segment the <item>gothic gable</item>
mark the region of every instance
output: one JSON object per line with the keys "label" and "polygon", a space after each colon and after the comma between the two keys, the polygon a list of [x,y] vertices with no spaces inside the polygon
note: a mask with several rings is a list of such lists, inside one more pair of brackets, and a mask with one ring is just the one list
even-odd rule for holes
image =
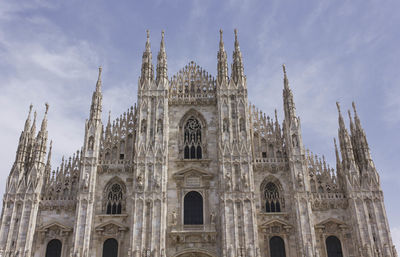
{"label": "gothic gable", "polygon": [[216,85],[216,80],[207,72],[195,63],[192,61],[187,65],[175,75],[171,79],[169,91],[170,92],[170,96],[169,102],[172,104],[193,104],[191,103],[204,104],[215,103]]}

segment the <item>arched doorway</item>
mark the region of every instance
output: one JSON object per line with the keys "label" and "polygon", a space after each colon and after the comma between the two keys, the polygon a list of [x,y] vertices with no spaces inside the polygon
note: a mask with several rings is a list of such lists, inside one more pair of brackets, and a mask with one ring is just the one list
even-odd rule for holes
{"label": "arched doorway", "polygon": [[52,239],[54,240],[49,241],[48,245],[47,243],[46,253],[45,257],[61,257],[62,244],[60,240],[56,239]]}
{"label": "arched doorway", "polygon": [[118,243],[116,239],[112,238],[110,238],[105,241],[103,245],[103,253],[102,257],[118,257]]}
{"label": "arched doorway", "polygon": [[184,198],[184,224],[187,225],[199,225],[203,224],[203,198],[201,194],[195,191],[190,191],[192,192],[187,193]]}
{"label": "arched doorway", "polygon": [[277,236],[275,236],[271,238],[269,242],[270,250],[270,257],[286,257],[285,249],[285,245],[284,241],[281,237]]}
{"label": "arched doorway", "polygon": [[340,240],[335,236],[330,236],[326,239],[326,243],[327,253],[328,257],[343,257],[343,254]]}

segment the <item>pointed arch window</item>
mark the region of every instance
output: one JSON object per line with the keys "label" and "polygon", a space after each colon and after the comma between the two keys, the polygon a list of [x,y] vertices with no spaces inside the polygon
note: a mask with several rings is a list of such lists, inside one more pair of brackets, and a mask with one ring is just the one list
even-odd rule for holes
{"label": "pointed arch window", "polygon": [[52,239],[47,245],[46,252],[46,257],[61,257],[62,244],[60,240],[56,239]]}
{"label": "pointed arch window", "polygon": [[199,121],[194,117],[190,117],[186,122],[184,126],[184,159],[202,159],[202,127]]}
{"label": "pointed arch window", "polygon": [[335,236],[328,236],[326,240],[327,256],[330,257],[343,257],[343,254],[340,240]]}
{"label": "pointed arch window", "polygon": [[110,238],[106,240],[103,245],[103,252],[102,257],[118,257],[118,242],[117,240],[113,238]]}
{"label": "pointed arch window", "polygon": [[279,191],[277,185],[274,183],[270,182],[268,183],[267,183],[264,189],[265,205],[265,211],[268,212],[281,212],[281,200]]}
{"label": "pointed arch window", "polygon": [[284,240],[280,237],[279,236],[275,236],[271,238],[269,242],[270,248],[270,256],[273,257],[286,257]]}
{"label": "pointed arch window", "polygon": [[113,183],[108,189],[106,195],[107,198],[106,203],[106,214],[120,214],[122,213],[122,209],[123,203],[122,204],[123,198],[123,190],[121,185],[117,183]]}

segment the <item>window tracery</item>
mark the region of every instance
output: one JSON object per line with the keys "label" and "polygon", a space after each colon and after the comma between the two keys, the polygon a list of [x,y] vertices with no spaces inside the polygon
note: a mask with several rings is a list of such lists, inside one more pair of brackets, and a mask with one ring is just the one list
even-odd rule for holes
{"label": "window tracery", "polygon": [[106,214],[121,214],[122,212],[123,202],[123,190],[121,185],[117,183],[113,183],[108,189],[106,195]]}
{"label": "window tracery", "polygon": [[270,182],[268,183],[267,183],[264,189],[265,207],[265,211],[268,212],[281,212],[281,208],[282,200],[280,196],[279,190],[276,184],[271,182]]}
{"label": "window tracery", "polygon": [[186,122],[186,123],[184,127],[184,159],[202,159],[202,127],[199,121],[194,117],[190,117]]}

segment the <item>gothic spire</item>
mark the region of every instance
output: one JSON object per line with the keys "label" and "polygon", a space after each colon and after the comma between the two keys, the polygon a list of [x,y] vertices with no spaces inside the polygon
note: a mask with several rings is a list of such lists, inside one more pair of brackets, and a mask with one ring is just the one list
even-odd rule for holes
{"label": "gothic spire", "polygon": [[354,155],[353,151],[350,137],[344,123],[344,121],[341,113],[340,106],[339,102],[336,102],[337,107],[338,111],[338,120],[339,124],[338,135],[341,153],[342,155],[342,161],[347,165],[345,166],[349,167],[350,163],[354,162]]}
{"label": "gothic spire", "polygon": [[160,44],[160,50],[157,57],[157,76],[156,81],[157,79],[157,84],[161,82],[165,81],[168,79],[167,74],[167,57],[165,48],[164,35],[164,30],[162,30],[162,34],[161,32],[162,38]]}
{"label": "gothic spire", "polygon": [[140,79],[142,83],[147,80],[153,80],[154,76],[153,66],[152,61],[152,55],[150,43],[150,37],[149,30],[147,30],[147,38],[145,46],[145,51],[143,52],[142,59],[141,78],[142,79]]}
{"label": "gothic spire", "polygon": [[218,59],[217,70],[218,68],[218,76],[217,78],[218,82],[222,84],[223,81],[227,81],[228,79],[228,72],[227,55],[224,47],[223,36],[223,32],[224,31],[220,30],[220,35],[219,50],[217,55]]}
{"label": "gothic spire", "polygon": [[285,118],[288,122],[292,120],[296,117],[295,106],[295,104],[293,98],[293,94],[289,86],[289,82],[287,76],[286,70],[286,66],[284,64],[282,65],[284,76],[284,82],[283,97],[285,116]]}
{"label": "gothic spire", "polygon": [[34,135],[36,131],[36,123],[37,113],[38,112],[34,111],[34,117],[32,125],[30,131],[31,137],[34,137]]}
{"label": "gothic spire", "polygon": [[31,119],[31,114],[33,106],[34,105],[30,104],[29,109],[28,117],[27,117],[24,128],[24,132],[28,132],[30,125],[31,120],[30,117]]}
{"label": "gothic spire", "polygon": [[339,173],[341,165],[341,163],[338,149],[336,141],[336,138],[334,138],[335,155],[336,157],[336,169],[338,173]]}
{"label": "gothic spire", "polygon": [[241,53],[238,40],[237,29],[234,30],[235,36],[235,41],[234,46],[235,44],[235,49],[233,53],[232,75],[232,77],[235,83],[236,83],[240,80],[243,80],[244,78],[244,71],[242,57],[242,53]]}
{"label": "gothic spire", "polygon": [[355,124],[354,133],[354,148],[356,148],[358,153],[359,153],[359,165],[362,167],[366,165],[374,166],[372,162],[372,159],[370,153],[369,147],[364,129],[362,128],[361,123],[359,117],[357,113],[356,107],[354,102],[352,102],[352,108],[353,106]]}
{"label": "gothic spire", "polygon": [[99,69],[98,78],[96,85],[96,90],[97,92],[101,92],[101,87],[102,83],[101,78],[102,68],[100,65]]}
{"label": "gothic spire", "polygon": [[41,128],[41,132],[44,133],[47,129],[47,117],[49,106],[49,104],[47,103],[45,103],[46,108],[43,120],[42,121]]}
{"label": "gothic spire", "polygon": [[92,99],[90,114],[90,120],[101,120],[102,103],[102,99],[101,84],[102,86],[101,79],[102,68],[100,65],[99,69],[98,78],[96,85],[96,90],[93,92]]}

